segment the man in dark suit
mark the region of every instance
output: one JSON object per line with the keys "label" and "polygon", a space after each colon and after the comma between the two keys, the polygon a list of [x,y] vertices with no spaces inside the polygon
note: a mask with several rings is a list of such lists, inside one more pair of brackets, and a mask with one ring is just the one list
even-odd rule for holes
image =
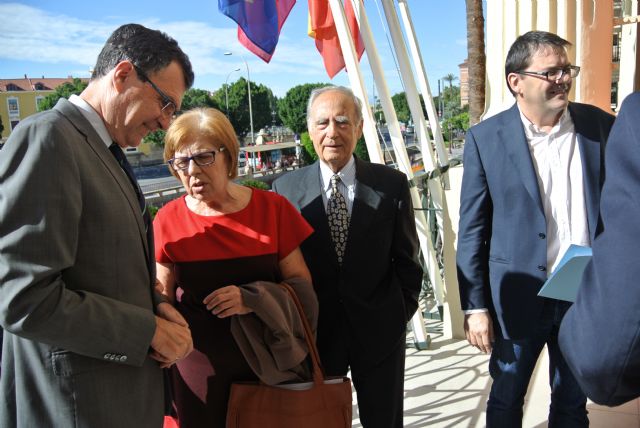
{"label": "man in dark suit", "polygon": [[593,257],[585,272],[576,301],[568,311],[561,325],[559,336],[560,348],[575,376],[588,397],[598,403],[611,406],[618,405],[640,396],[640,289],[637,284],[640,277],[640,264],[637,257],[640,238],[640,174],[640,93],[636,92],[628,96],[623,103],[608,140],[606,150],[607,177],[603,187],[600,208],[601,231],[593,242]]}
{"label": "man in dark suit", "polygon": [[551,33],[535,31],[520,36],[511,47],[506,60],[505,75],[510,90],[517,100],[513,107],[471,128],[466,137],[457,252],[458,277],[462,308],[465,312],[465,331],[470,344],[491,355],[489,370],[493,380],[487,407],[487,427],[521,427],[523,404],[530,378],[540,353],[546,343],[549,353],[552,396],[549,419],[549,427],[588,427],[585,397],[563,359],[557,344],[557,330],[569,303],[538,297],[537,293],[570,244],[589,245],[596,231],[600,187],[603,181],[602,150],[614,118],[596,107],[567,101],[572,81],[580,69],[570,64],[566,51],[569,42]]}
{"label": "man in dark suit", "polygon": [[157,427],[162,426],[164,402],[162,366],[167,366],[192,351],[189,327],[176,310],[154,293],[155,275],[151,226],[144,199],[120,147],[137,146],[148,132],[167,127],[193,77],[190,62],[174,40],[163,33],[130,23],[117,29],[107,41],[98,58],[91,81],[81,95],[60,100],[53,109],[24,119],[13,131],[0,157],[0,325],[5,329],[0,384],[0,427]]}
{"label": "man in dark suit", "polygon": [[273,190],[287,197],[316,231],[301,246],[319,300],[318,343],[321,360],[328,375],[345,376],[350,368],[357,395],[360,419],[364,427],[403,427],[403,395],[406,324],[418,307],[417,299],[421,287],[422,271],[417,258],[418,243],[408,183],[405,175],[388,167],[363,161],[352,155],[357,141],[362,134],[361,103],[348,88],[329,86],[312,91],[307,110],[308,129],[319,161],[312,165],[288,174],[274,182]]}

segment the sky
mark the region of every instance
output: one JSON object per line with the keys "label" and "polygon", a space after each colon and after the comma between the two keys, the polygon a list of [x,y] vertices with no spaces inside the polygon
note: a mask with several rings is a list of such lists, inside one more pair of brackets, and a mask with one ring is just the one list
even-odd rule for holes
{"label": "sky", "polygon": [[[33,0],[13,2],[0,1],[0,78],[41,77],[87,77],[103,44],[114,29],[123,24],[133,22],[164,31],[175,39],[190,58],[195,74],[194,88],[216,91],[224,84],[246,76],[246,65],[249,69],[251,81],[266,85],[280,98],[291,88],[300,84],[322,82],[350,86],[344,70],[331,80],[327,75],[313,39],[307,36],[307,0],[298,0],[282,29],[279,42],[271,62],[267,64],[237,42],[237,24],[219,12],[217,0],[144,1],[128,0],[91,1],[65,0]],[[465,2],[461,0],[407,0],[429,81],[432,94],[438,94],[438,80],[449,73],[459,76],[458,66],[466,57],[466,31]],[[403,90],[391,49],[391,41],[380,0],[364,0],[365,8],[376,42],[390,93],[395,94]],[[374,90],[373,78],[365,54],[360,64],[370,98]],[[229,57],[224,52],[233,52]]]}

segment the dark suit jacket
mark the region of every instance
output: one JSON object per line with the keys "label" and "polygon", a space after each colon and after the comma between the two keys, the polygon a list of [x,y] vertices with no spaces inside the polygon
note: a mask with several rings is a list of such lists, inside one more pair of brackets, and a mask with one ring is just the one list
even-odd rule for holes
{"label": "dark suit jacket", "polygon": [[[491,311],[496,331],[506,338],[516,339],[528,336],[539,318],[544,300],[536,295],[547,277],[547,256],[546,221],[537,179],[518,108],[515,106],[469,129],[464,150],[464,168],[461,195],[459,229],[457,251],[457,266],[462,310],[487,308]],[[614,117],[593,106],[571,102],[568,108],[573,120],[582,162],[585,198],[590,235],[592,240],[596,230],[600,189],[603,180],[602,151]]]}
{"label": "dark suit jacket", "polygon": [[342,267],[338,263],[329,230],[321,192],[320,167],[318,163],[287,174],[273,183],[273,190],[286,196],[316,231],[300,246],[312,275],[313,283],[319,301],[318,346],[321,354],[329,352],[336,342],[335,338],[346,332],[349,338],[349,352],[352,357],[352,369],[371,367],[384,359],[404,335],[407,323],[417,308],[417,299],[421,287],[422,271],[417,258],[418,244],[412,204],[406,175],[388,167],[356,159],[356,188],[346,250]]}
{"label": "dark suit jacket", "polygon": [[159,427],[162,423],[164,398],[162,372],[156,362],[148,358],[148,348],[155,330],[153,291],[154,275],[147,264],[148,249],[143,221],[134,189],[104,143],[75,106],[61,99],[54,109],[23,120],[12,133],[0,156],[0,323],[5,330],[0,383],[0,427]]}
{"label": "dark suit jacket", "polygon": [[640,264],[638,255],[640,233],[640,93],[634,93],[625,99],[607,144],[606,155],[607,177],[603,188],[600,207],[602,231],[593,242],[593,259],[586,269],[576,302],[565,315],[560,329],[559,340],[562,352],[586,395],[597,403],[614,406],[640,396]]}

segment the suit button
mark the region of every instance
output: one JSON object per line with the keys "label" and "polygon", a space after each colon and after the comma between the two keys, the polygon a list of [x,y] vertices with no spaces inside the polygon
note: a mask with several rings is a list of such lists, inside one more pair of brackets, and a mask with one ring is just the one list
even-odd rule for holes
{"label": "suit button", "polygon": [[108,360],[109,359],[111,358],[111,354],[109,353],[105,353],[103,357],[103,358]]}
{"label": "suit button", "polygon": [[546,238],[546,235],[543,233],[539,233],[539,238],[544,239]]}
{"label": "suit button", "polygon": [[544,272],[545,270],[546,272],[546,267],[542,265],[539,265],[538,268],[539,270]]}

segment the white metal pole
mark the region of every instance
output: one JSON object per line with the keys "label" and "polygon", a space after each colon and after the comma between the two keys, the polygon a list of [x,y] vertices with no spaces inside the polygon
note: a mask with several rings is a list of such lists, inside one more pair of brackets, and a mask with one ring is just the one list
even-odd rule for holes
{"label": "white metal pole", "polygon": [[371,108],[369,104],[367,94],[359,64],[352,36],[349,29],[343,5],[340,0],[328,0],[330,5],[348,74],[351,86],[355,95],[359,97],[362,103],[363,123],[363,131],[369,155],[371,161],[377,163],[384,164],[384,159],[380,145]]}
{"label": "white metal pole", "polygon": [[[414,176],[400,127],[387,85],[382,65],[368,21],[367,15],[361,6],[360,0],[346,0],[352,1],[360,29],[361,34],[378,93],[380,102],[384,113],[399,169],[406,174],[409,180],[413,180]],[[435,288],[442,289],[441,279],[433,245],[425,216],[423,211],[418,210],[414,212],[420,245],[426,261],[431,284],[439,284]],[[424,328],[422,316],[419,310],[414,317],[413,328],[417,343],[428,343],[428,337]],[[412,202],[414,207],[421,207],[422,203],[416,187],[411,187]]]}
{"label": "white metal pole", "polygon": [[426,71],[416,36],[408,5],[405,0],[398,0],[399,7],[404,25],[406,36],[413,59],[413,63],[416,69],[417,77],[421,90],[425,104],[429,121],[434,138],[439,164],[443,166],[448,164],[448,155],[444,145],[443,137],[430,88]]}

